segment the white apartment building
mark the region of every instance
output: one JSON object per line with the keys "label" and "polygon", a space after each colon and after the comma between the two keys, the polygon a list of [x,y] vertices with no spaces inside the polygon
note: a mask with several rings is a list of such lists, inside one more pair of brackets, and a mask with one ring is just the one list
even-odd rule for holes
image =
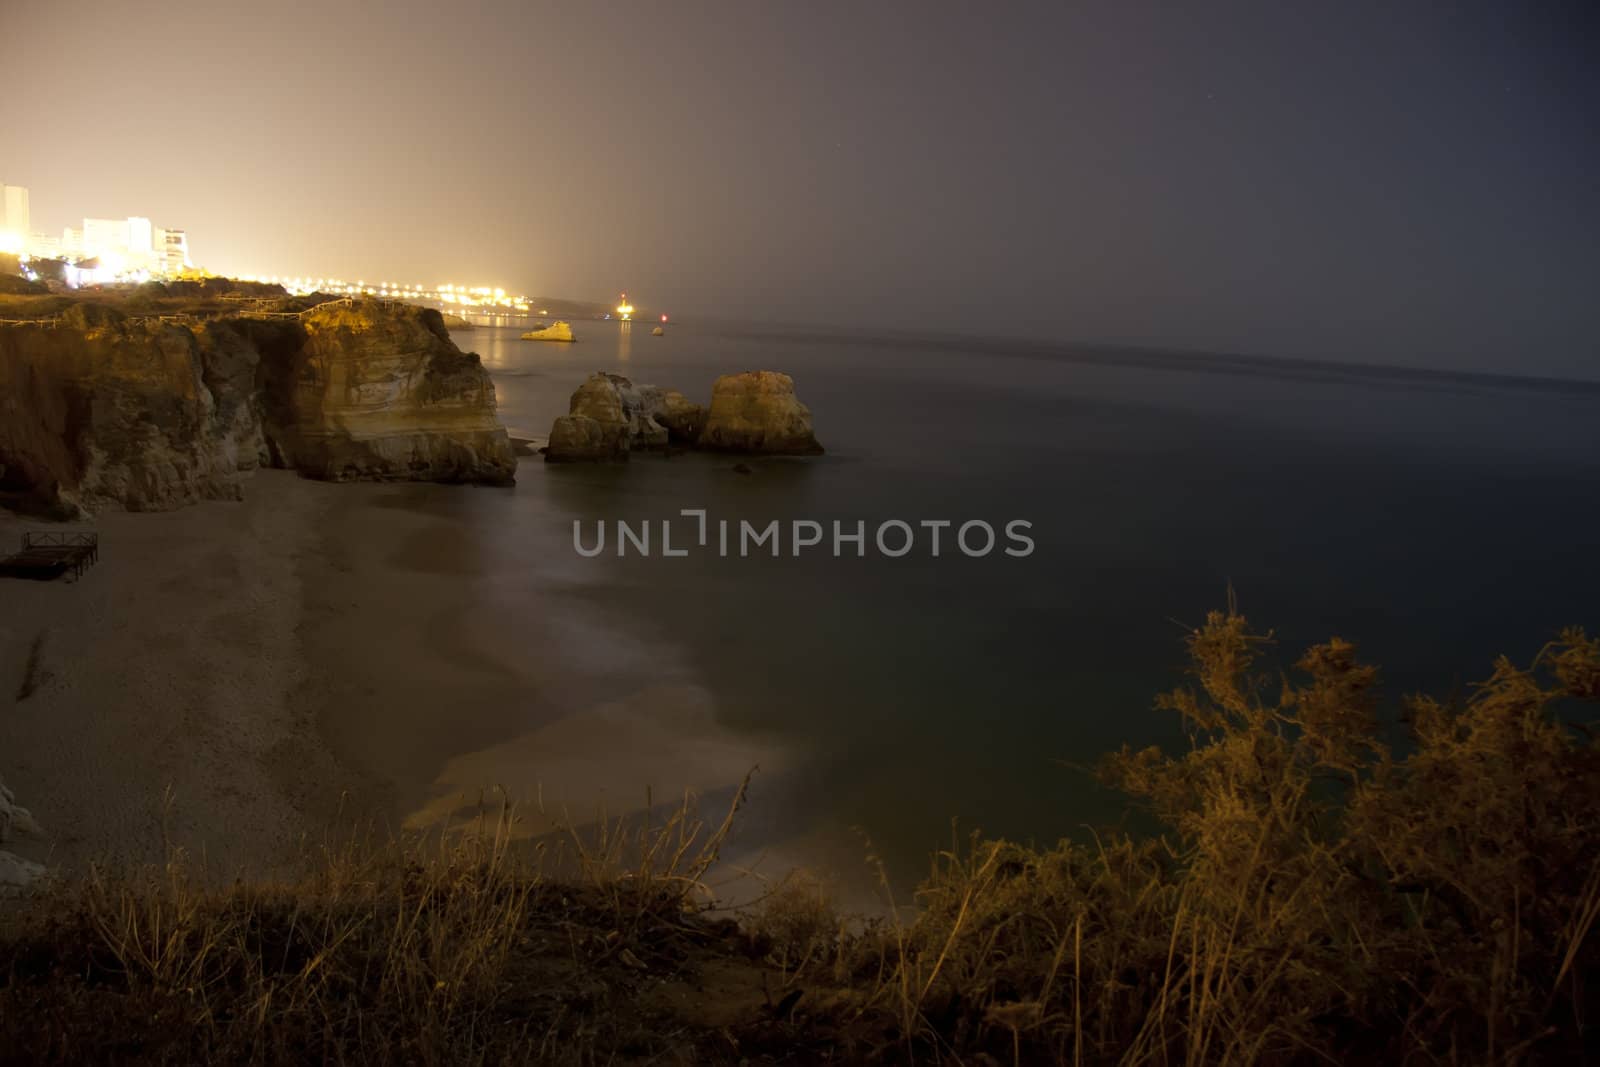
{"label": "white apartment building", "polygon": [[31,232],[28,188],[0,183],[0,252],[24,252],[41,258],[100,259],[99,272],[107,278],[142,274],[171,275],[193,266],[185,231],[154,226],[148,217],[136,216],[120,219],[84,218],[81,227],[65,227],[60,238]]}
{"label": "white apartment building", "polygon": [[0,183],[0,251],[15,252],[25,251],[31,232],[28,188]]}
{"label": "white apartment building", "polygon": [[65,227],[59,246],[62,255],[105,259],[119,273],[147,272],[154,274],[173,274],[191,266],[186,231],[153,226],[149,218],[136,216],[123,219],[84,218],[82,228]]}

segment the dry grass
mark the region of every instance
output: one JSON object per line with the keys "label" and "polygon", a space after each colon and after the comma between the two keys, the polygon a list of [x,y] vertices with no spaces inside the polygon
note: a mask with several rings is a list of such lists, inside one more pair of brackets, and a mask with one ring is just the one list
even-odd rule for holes
{"label": "dry grass", "polygon": [[1269,642],[1234,612],[1215,614],[1188,639],[1194,683],[1157,701],[1190,726],[1188,752],[1120,752],[1104,773],[1163,820],[1165,834],[1034,848],[976,837],[939,855],[910,912],[870,921],[841,917],[820,882],[797,872],[733,922],[713,918],[704,882],[744,793],[715,828],[697,823],[688,802],[660,826],[605,819],[532,849],[513,845],[514,812],[497,809],[439,842],[376,850],[326,847],[301,881],[208,888],[181,859],[135,879],[96,875],[0,949],[0,1059],[36,1062],[820,1062],[1155,1064],[1403,1063],[1575,1063],[1600,1056],[1596,1025],[1600,976],[1600,746],[1575,714],[1600,696],[1600,642],[1568,630],[1525,670],[1505,661],[1460,704],[1409,700],[1411,739],[1393,750],[1378,727],[1377,674],[1338,639],[1308,650],[1289,677],[1257,669]]}
{"label": "dry grass", "polygon": [[[688,801],[664,825],[624,833],[616,826],[568,831],[552,843],[519,841],[515,811],[498,808],[434,840],[371,848],[352,843],[320,847],[303,878],[282,884],[243,882],[220,886],[179,852],[162,868],[125,876],[96,871],[61,900],[37,903],[30,926],[0,946],[0,1061],[33,1063],[192,1062],[280,1063],[337,1060],[408,1063],[599,1062],[617,1058],[693,1062],[692,1048],[634,999],[645,986],[673,979],[707,947],[739,942],[736,925],[704,916],[702,876],[714,861],[729,824],[712,831],[695,819]],[[547,866],[578,874],[556,879],[543,874]]]}

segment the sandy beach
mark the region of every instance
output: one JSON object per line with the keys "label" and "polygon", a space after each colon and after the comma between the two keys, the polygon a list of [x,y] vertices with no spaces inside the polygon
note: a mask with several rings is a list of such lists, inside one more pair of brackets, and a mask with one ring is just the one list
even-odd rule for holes
{"label": "sandy beach", "polygon": [[[601,810],[614,816],[696,792],[714,811],[753,765],[776,770],[778,753],[717,727],[709,695],[658,650],[635,647],[581,617],[573,590],[503,585],[476,551],[482,525],[461,521],[460,507],[500,506],[495,490],[429,485],[332,485],[265,470],[248,481],[243,503],[215,502],[163,514],[104,513],[88,524],[101,534],[101,561],[78,581],[6,581],[0,589],[0,774],[48,834],[7,847],[67,874],[100,864],[158,863],[176,845],[221,876],[278,871],[301,854],[299,843],[365,826],[383,833],[438,829],[500,789],[516,803],[528,835],[546,832],[563,809],[578,823]],[[0,513],[0,546],[40,524]],[[529,596],[547,598],[549,611],[528,611]]]}
{"label": "sandy beach", "polygon": [[[326,488],[271,472],[256,479],[245,503],[211,503],[170,513],[101,515],[90,525],[101,533],[102,561],[80,580],[39,583],[9,580],[0,591],[0,773],[37,816],[49,837],[13,843],[16,852],[72,872],[89,863],[139,863],[160,860],[168,842],[202,856],[216,870],[273,866],[305,828],[337,807],[339,780],[351,777],[336,765],[297,696],[308,674],[299,635],[303,611],[298,563],[329,500]],[[8,514],[0,517],[0,544],[15,544],[20,532],[40,525]]]}

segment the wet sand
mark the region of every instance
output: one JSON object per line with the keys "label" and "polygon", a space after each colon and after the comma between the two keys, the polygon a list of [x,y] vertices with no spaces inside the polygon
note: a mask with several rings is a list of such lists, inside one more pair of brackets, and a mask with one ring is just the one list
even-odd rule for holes
{"label": "wet sand", "polygon": [[523,835],[549,831],[563,810],[578,824],[603,811],[612,817],[691,791],[712,803],[731,792],[751,766],[775,767],[779,754],[717,726],[710,699],[664,645],[649,644],[609,626],[582,588],[562,581],[560,559],[546,572],[535,557],[564,551],[564,541],[507,546],[496,537],[531,525],[506,521],[517,502],[508,491],[425,485],[347,486],[320,526],[320,545],[304,559],[307,702],[319,706],[321,733],[342,764],[361,770],[384,795],[381,809],[405,831],[426,831],[461,822],[491,793],[516,803]]}
{"label": "wet sand", "polygon": [[[563,808],[577,822],[602,809],[613,817],[693,791],[714,811],[754,764],[776,770],[778,753],[717,726],[709,695],[671,662],[670,649],[640,648],[586,610],[582,590],[543,585],[538,573],[497,574],[483,548],[484,522],[463,520],[462,509],[504,507],[509,491],[432,485],[330,485],[264,470],[247,483],[244,503],[213,502],[171,513],[100,515],[101,559],[79,582],[0,584],[0,774],[49,835],[7,847],[69,873],[90,863],[135,864],[162,861],[170,844],[184,848],[221,876],[282,871],[300,856],[299,842],[365,825],[384,833],[433,829],[457,821],[497,787],[518,804],[526,834],[544,832]],[[0,546],[39,524],[0,512]]]}

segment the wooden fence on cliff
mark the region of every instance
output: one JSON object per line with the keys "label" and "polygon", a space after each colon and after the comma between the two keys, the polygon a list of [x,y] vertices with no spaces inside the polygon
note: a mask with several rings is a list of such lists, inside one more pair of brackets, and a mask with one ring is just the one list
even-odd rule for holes
{"label": "wooden fence on cliff", "polygon": [[35,326],[45,328],[55,328],[63,323],[63,317],[58,315],[50,318],[34,319],[0,319],[0,326]]}

